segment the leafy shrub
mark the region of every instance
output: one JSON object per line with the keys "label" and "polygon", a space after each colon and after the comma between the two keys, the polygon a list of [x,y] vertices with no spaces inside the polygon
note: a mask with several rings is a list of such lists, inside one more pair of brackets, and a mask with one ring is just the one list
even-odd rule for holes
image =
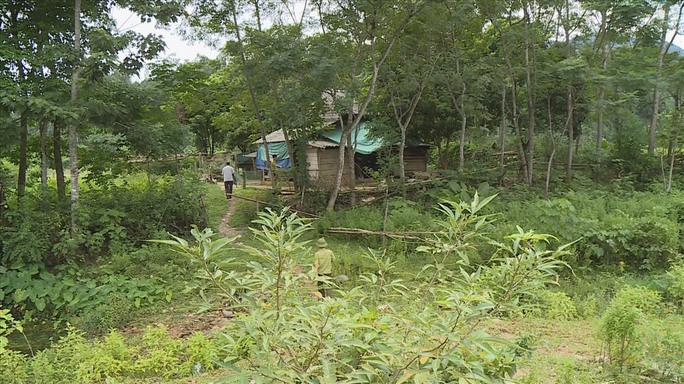
{"label": "leafy shrub", "polygon": [[163,300],[170,301],[173,293],[172,289],[164,281],[154,277],[142,278],[132,277],[110,274],[104,274],[94,278],[86,276],[81,269],[71,266],[65,266],[59,273],[54,274],[46,270],[43,266],[34,264],[25,267],[21,270],[7,270],[2,266],[0,270],[5,277],[0,282],[0,298],[10,306],[23,308],[26,312],[34,314],[42,314],[46,317],[56,319],[67,319],[71,316],[80,314],[86,310],[92,309],[107,303],[109,296],[118,296],[132,303],[136,308],[146,304],[150,304]]}
{"label": "leafy shrub", "polygon": [[203,333],[197,332],[188,338],[179,371],[183,375],[198,374],[205,371],[213,369],[218,355],[218,349],[213,341]]}
{"label": "leafy shrub", "polygon": [[142,338],[142,350],[136,357],[134,368],[136,372],[144,377],[161,377],[168,378],[177,374],[178,372],[183,345],[181,341],[170,338],[165,327],[161,326],[156,328],[150,327],[147,328]]}
{"label": "leafy shrub", "polygon": [[604,343],[609,360],[619,366],[621,371],[628,364],[632,364],[636,362],[640,354],[641,345],[640,334],[638,330],[638,325],[642,315],[641,311],[630,303],[628,300],[619,300],[615,299],[610,305],[603,315],[600,325],[599,336]]}
{"label": "leafy shrub", "polygon": [[78,324],[79,328],[89,334],[101,334],[111,329],[120,328],[128,324],[132,318],[133,304],[127,299],[117,295],[109,295],[104,303],[91,307],[86,308],[80,315]]}
{"label": "leafy shrub", "polygon": [[215,356],[216,348],[213,341],[203,334],[196,334],[189,338],[187,342],[171,338],[165,327],[149,327],[140,340],[127,341],[121,333],[113,330],[101,340],[87,341],[82,332],[70,327],[67,334],[51,346],[39,352],[33,357],[27,357],[11,351],[0,354],[0,383],[47,383],[64,384],[77,382],[86,384],[108,382],[114,379],[131,379],[150,378],[154,381],[175,377],[185,377],[214,368],[213,360]]}
{"label": "leafy shrub", "polygon": [[181,281],[191,267],[188,260],[177,255],[155,244],[146,244],[130,252],[118,252],[114,254],[98,267],[107,274],[114,275],[121,275],[133,278],[151,278],[152,276],[166,281]]}
{"label": "leafy shrub", "polygon": [[428,231],[434,229],[434,217],[420,207],[417,203],[405,200],[397,200],[399,199],[389,201],[388,219],[387,230],[392,231],[404,231],[417,230]]}
{"label": "leafy shrub", "polygon": [[684,261],[678,261],[671,266],[666,275],[667,278],[666,283],[666,287],[667,291],[678,303],[680,308],[684,308]]}
{"label": "leafy shrub", "polygon": [[[429,381],[452,382],[474,378],[489,382],[500,382],[512,376],[519,358],[528,344],[508,342],[490,337],[473,326],[499,308],[513,305],[518,298],[555,280],[556,270],[564,265],[557,260],[558,252],[542,249],[547,236],[522,231],[510,237],[488,267],[471,266],[464,250],[472,247],[481,236],[476,232],[486,226],[488,218],[478,213],[489,200],[467,203],[447,202],[440,207],[447,219],[440,221],[442,232],[421,249],[433,262],[409,282],[392,272],[396,263],[380,252],[370,252],[371,272],[365,273],[359,285],[322,300],[314,299],[315,277],[299,269],[297,263],[305,258],[307,249],[299,238],[309,229],[305,222],[288,213],[267,212],[260,214],[253,232],[260,245],[249,250],[260,261],[249,263],[247,271],[239,273],[232,269],[224,248],[230,245],[230,239],[213,240],[211,231],[193,229],[194,243],[178,238],[163,242],[203,265],[201,281],[215,286],[221,301],[247,307],[246,311],[238,311],[236,319],[223,334],[221,356],[229,364],[231,381],[248,381],[256,377],[277,377],[284,382],[307,382],[317,380],[341,382],[384,382]],[[448,262],[464,268],[457,272],[444,267]]]}
{"label": "leafy shrub", "polygon": [[537,295],[537,303],[539,315],[544,318],[554,320],[568,320],[577,318],[578,312],[573,300],[564,292],[557,292],[546,290],[542,290]]}
{"label": "leafy shrub", "polygon": [[5,219],[9,224],[0,227],[0,265],[12,268],[20,268],[25,265],[46,262],[51,265],[54,261],[49,258],[53,245],[59,240],[60,227],[64,218],[59,209],[55,209],[54,205],[45,202],[35,196],[35,199],[27,198],[23,200],[21,205],[5,213]]}
{"label": "leafy shrub", "polygon": [[660,307],[661,303],[661,296],[658,292],[643,286],[626,286],[617,293],[614,299],[615,302],[624,303],[639,310],[643,313],[652,315],[655,314]]}
{"label": "leafy shrub", "polygon": [[30,376],[29,367],[26,355],[20,352],[9,350],[0,353],[0,383],[5,384],[27,384],[32,382],[29,380]]}
{"label": "leafy shrub", "polygon": [[681,319],[676,317],[653,319],[645,324],[645,330],[643,333],[644,345],[643,366],[652,378],[661,382],[671,382],[675,383],[680,382],[684,379],[684,332],[681,328]]}
{"label": "leafy shrub", "polygon": [[596,296],[592,294],[586,297],[582,298],[578,301],[575,301],[575,305],[577,309],[577,313],[579,317],[586,319],[596,317],[599,313],[599,301]]}
{"label": "leafy shrub", "polygon": [[641,286],[627,286],[618,292],[601,318],[599,337],[604,343],[608,356],[621,370],[626,366],[635,365],[641,357],[643,345],[643,331],[640,327],[646,315],[655,313],[660,304],[660,296],[657,292]]}
{"label": "leafy shrub", "polygon": [[0,260],[5,267],[20,268],[27,264],[45,264],[49,267],[68,262],[80,262],[123,251],[148,239],[159,237],[160,232],[180,233],[192,224],[202,224],[207,221],[201,209],[200,196],[205,186],[193,178],[177,177],[158,177],[143,180],[139,177],[119,183],[113,183],[104,189],[82,188],[78,217],[80,229],[76,237],[72,237],[68,230],[68,211],[60,201],[44,198],[39,194],[27,195],[17,207],[8,211],[5,216],[8,225],[0,226],[0,237],[2,241]]}
{"label": "leafy shrub", "polygon": [[9,310],[4,309],[0,305],[0,357],[7,351],[8,340],[7,336],[15,331],[23,332],[23,329],[21,323],[15,320],[11,314]]}

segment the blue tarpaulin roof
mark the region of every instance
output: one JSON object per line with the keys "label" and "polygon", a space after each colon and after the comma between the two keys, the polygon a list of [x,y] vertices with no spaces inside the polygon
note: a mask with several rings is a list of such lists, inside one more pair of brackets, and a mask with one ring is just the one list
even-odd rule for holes
{"label": "blue tarpaulin roof", "polygon": [[[380,138],[370,138],[367,126],[365,122],[361,122],[358,126],[356,130],[352,132],[352,144],[355,145],[356,151],[358,153],[366,155],[372,153],[381,148],[384,143]],[[340,127],[335,128],[334,130],[324,131],[320,134],[325,137],[338,144],[340,143],[342,131]]]}
{"label": "blue tarpaulin roof", "polygon": [[[355,145],[356,152],[365,155],[372,153],[382,147],[383,143],[382,139],[376,138],[370,138],[368,127],[365,122],[361,122],[358,126],[352,133],[352,144]],[[277,155],[277,166],[280,168],[289,168],[291,164],[290,158],[285,141],[268,141],[269,155]],[[342,131],[341,127],[337,127],[323,131],[319,134],[333,144],[340,145]],[[267,169],[267,165],[265,159],[265,152],[264,143],[258,144],[256,163],[258,169]],[[278,140],[284,140],[282,135],[276,135],[277,131],[268,135]]]}

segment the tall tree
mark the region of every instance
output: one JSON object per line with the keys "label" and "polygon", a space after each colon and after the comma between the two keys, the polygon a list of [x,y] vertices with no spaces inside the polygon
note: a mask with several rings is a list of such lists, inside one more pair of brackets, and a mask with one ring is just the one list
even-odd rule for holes
{"label": "tall tree", "polygon": [[[70,232],[72,237],[76,236],[78,229],[78,217],[77,213],[79,196],[79,168],[77,150],[78,145],[77,138],[77,125],[76,121],[71,121],[68,128],[69,157],[70,161],[70,190],[71,212],[71,221]],[[74,0],[74,51],[77,58],[81,55],[81,0]],[[72,70],[70,100],[72,104],[76,103],[78,96],[78,86],[80,67],[77,59],[76,64]]]}
{"label": "tall tree", "polygon": [[[684,9],[684,1],[666,1],[661,4],[662,15],[662,19],[660,23],[660,34],[656,76],[654,90],[652,114],[649,129],[648,153],[652,156],[655,152],[656,144],[656,134],[658,122],[658,116],[660,109],[663,90],[663,71],[665,59],[673,44],[674,40],[679,34],[679,29],[682,16],[682,12]],[[675,15],[674,27],[674,31],[668,39],[668,32],[670,32],[671,19],[672,12]],[[671,8],[675,8],[673,12]]]}
{"label": "tall tree", "polygon": [[[328,212],[333,210],[341,187],[345,162],[345,150],[349,149],[342,143],[347,143],[350,136],[358,127],[376,93],[379,74],[396,42],[412,19],[423,10],[426,4],[425,0],[407,0],[396,3],[394,7],[386,7],[382,1],[366,0],[342,2],[329,7],[328,24],[326,29],[335,33],[340,40],[347,41],[353,53],[351,67],[341,69],[339,78],[347,84],[344,88],[348,107],[346,119],[342,119],[343,125],[338,158],[338,166],[335,181],[327,207]],[[353,163],[348,165],[352,168],[350,177],[354,177]]]}

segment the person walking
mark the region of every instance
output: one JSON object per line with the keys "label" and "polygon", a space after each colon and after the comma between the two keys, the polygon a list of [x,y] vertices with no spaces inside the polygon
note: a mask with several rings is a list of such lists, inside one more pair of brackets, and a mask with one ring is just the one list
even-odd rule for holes
{"label": "person walking", "polygon": [[[330,295],[328,285],[328,281],[332,276],[332,265],[335,259],[334,253],[328,248],[328,245],[324,237],[317,240],[316,244],[319,249],[314,254],[314,263],[313,265],[314,271],[319,278],[318,283],[318,290],[322,297],[329,297]],[[319,279],[323,277],[326,279]]]}
{"label": "person walking", "polygon": [[234,183],[236,178],[234,168],[230,165],[230,161],[227,161],[225,166],[222,168],[222,172],[224,183],[225,192],[228,199],[231,199],[232,197]]}

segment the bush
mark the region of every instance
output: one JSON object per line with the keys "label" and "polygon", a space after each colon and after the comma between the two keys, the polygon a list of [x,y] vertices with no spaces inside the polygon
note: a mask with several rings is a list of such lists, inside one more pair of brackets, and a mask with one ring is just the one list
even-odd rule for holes
{"label": "bush", "polygon": [[684,261],[678,261],[671,266],[666,275],[666,287],[667,291],[672,298],[677,301],[680,309],[684,308]]}
{"label": "bush", "polygon": [[601,320],[599,333],[599,337],[604,343],[609,361],[614,362],[622,370],[626,365],[635,363],[638,359],[641,353],[640,334],[638,330],[638,325],[642,315],[641,311],[626,300],[614,300],[605,312]]}
{"label": "bush", "polygon": [[132,320],[134,307],[131,301],[118,295],[109,295],[105,300],[105,302],[96,306],[86,308],[79,317],[78,327],[85,332],[92,335],[100,335],[112,329],[119,329],[125,326]]}
{"label": "bush", "polygon": [[174,291],[165,281],[153,276],[141,278],[112,274],[97,270],[100,275],[96,277],[90,277],[80,268],[73,266],[65,266],[55,275],[39,265],[31,265],[19,270],[7,270],[2,266],[0,270],[5,278],[0,281],[0,298],[11,307],[21,307],[29,315],[40,314],[52,320],[64,320],[89,310],[94,311],[99,305],[105,305],[110,297],[117,296],[133,304],[136,308],[163,300],[170,301]]}
{"label": "bush", "polygon": [[662,382],[667,382],[680,383],[684,378],[684,330],[681,329],[681,318],[675,317],[653,319],[645,325],[644,340],[645,349],[643,365],[645,369],[653,379]]}
{"label": "bush", "polygon": [[64,384],[77,382],[86,384],[108,382],[114,379],[134,379],[149,378],[156,382],[161,379],[186,377],[213,369],[217,349],[213,341],[203,334],[194,334],[186,342],[171,338],[165,327],[148,327],[140,340],[127,341],[122,334],[114,330],[110,331],[102,340],[87,341],[82,332],[70,328],[65,336],[48,348],[39,352],[32,359],[14,352],[0,353],[0,384],[44,383]]}
{"label": "bush", "polygon": [[[507,238],[491,265],[486,267],[471,266],[463,251],[481,237],[478,233],[489,219],[477,213],[488,200],[471,204],[445,203],[441,208],[447,219],[440,222],[444,230],[420,249],[432,262],[412,280],[405,280],[393,270],[397,264],[382,252],[368,252],[367,257],[373,268],[361,276],[359,285],[319,300],[314,297],[316,277],[297,268],[309,250],[300,239],[310,226],[293,214],[270,212],[260,214],[252,231],[260,244],[247,249],[259,261],[249,263],[245,272],[236,272],[226,257],[230,239],[212,239],[210,231],[193,229],[194,244],[179,238],[163,242],[205,267],[198,279],[219,292],[218,301],[247,307],[245,311],[238,311],[235,319],[223,334],[221,358],[229,364],[231,381],[246,381],[265,374],[285,382],[333,381],[340,382],[388,382],[425,381],[454,382],[471,378],[489,382],[501,382],[512,377],[520,357],[529,347],[527,340],[515,343],[494,338],[477,329],[477,324],[500,308],[517,305],[517,300],[555,280],[557,271],[563,264],[556,259],[561,251],[545,250],[541,244],[549,241],[547,236],[521,231]],[[447,262],[459,264],[464,269],[456,272],[444,267]]]}
{"label": "bush", "polygon": [[25,264],[42,263],[50,267],[59,264],[89,260],[119,252],[124,252],[148,239],[159,237],[160,232],[182,233],[193,224],[203,225],[207,221],[201,209],[200,196],[203,192],[204,185],[192,178],[178,177],[158,177],[147,179],[139,176],[113,184],[104,189],[82,188],[78,216],[80,228],[77,237],[71,238],[68,226],[68,208],[55,199],[51,200],[39,194],[27,195],[17,207],[8,211],[5,216],[8,223],[0,228],[2,243],[0,258],[2,265],[19,268]]}
{"label": "bush", "polygon": [[620,303],[624,303],[629,306],[636,308],[644,314],[653,315],[657,313],[662,301],[659,292],[653,290],[642,286],[626,286],[617,293],[613,301]]}
{"label": "bush", "polygon": [[660,305],[660,295],[656,292],[647,288],[638,286],[634,287],[628,286],[619,291],[602,317],[600,325],[599,336],[604,343],[608,357],[613,362],[622,370],[639,362],[643,351],[644,333],[640,326],[643,322],[647,314],[655,314]]}
{"label": "bush", "polygon": [[542,290],[537,295],[537,304],[539,315],[544,318],[554,320],[570,320],[578,317],[578,311],[572,299],[564,292],[557,292],[546,290]]}

